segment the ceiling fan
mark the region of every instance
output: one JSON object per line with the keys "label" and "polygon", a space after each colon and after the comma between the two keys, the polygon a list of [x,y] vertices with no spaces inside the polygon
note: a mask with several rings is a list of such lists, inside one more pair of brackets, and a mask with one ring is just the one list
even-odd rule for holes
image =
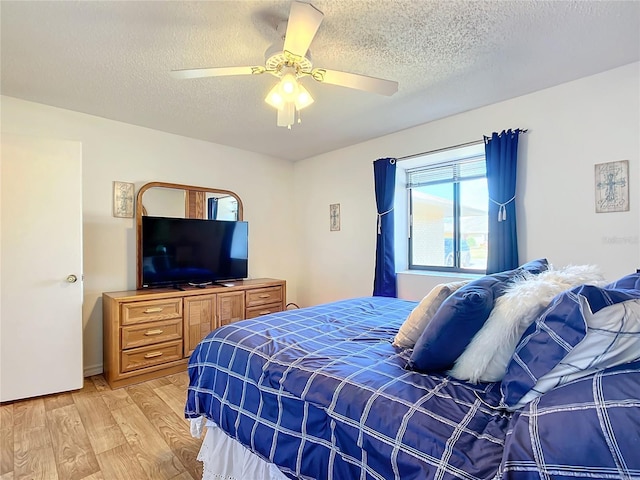
{"label": "ceiling fan", "polygon": [[[280,78],[280,82],[272,88],[265,99],[267,103],[277,109],[277,125],[290,128],[295,121],[296,112],[300,123],[299,111],[315,101],[306,89],[298,80],[303,77],[309,76],[318,82],[342,86],[389,96],[397,92],[398,82],[363,75],[319,68],[313,68],[309,48],[325,15],[311,4],[293,0],[283,42],[277,43],[269,47],[265,53],[265,66],[218,67],[172,70],[172,76],[179,79],[188,79],[208,77],[242,75],[254,75],[269,73]],[[281,25],[278,29],[279,33],[286,29]]]}

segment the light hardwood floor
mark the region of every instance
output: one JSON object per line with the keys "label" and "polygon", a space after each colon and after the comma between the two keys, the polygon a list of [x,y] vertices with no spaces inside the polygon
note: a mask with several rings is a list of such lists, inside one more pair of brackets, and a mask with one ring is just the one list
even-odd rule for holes
{"label": "light hardwood floor", "polygon": [[189,424],[183,414],[188,378],[185,372],[111,391],[103,376],[87,377],[82,390],[13,402],[0,405],[0,480],[36,479],[49,480],[197,480],[202,478],[202,464],[195,459],[202,440],[192,438],[189,432]]}

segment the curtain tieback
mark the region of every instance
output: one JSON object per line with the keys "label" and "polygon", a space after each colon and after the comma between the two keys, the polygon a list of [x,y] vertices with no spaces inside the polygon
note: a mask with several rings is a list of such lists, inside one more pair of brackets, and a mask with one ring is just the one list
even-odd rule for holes
{"label": "curtain tieback", "polygon": [[377,224],[377,231],[378,235],[381,235],[381,228],[382,216],[383,216],[389,213],[393,210],[393,206],[392,208],[384,212],[380,213],[377,214],[378,219]]}
{"label": "curtain tieback", "polygon": [[505,202],[501,203],[496,201],[492,199],[490,199],[490,201],[499,206],[498,215],[498,222],[506,221],[507,217],[506,209],[506,205],[515,200],[515,194],[512,198]]}

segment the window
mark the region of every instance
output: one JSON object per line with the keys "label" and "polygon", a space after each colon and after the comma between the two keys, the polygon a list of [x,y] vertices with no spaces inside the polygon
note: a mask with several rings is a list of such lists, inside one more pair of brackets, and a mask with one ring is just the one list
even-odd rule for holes
{"label": "window", "polygon": [[469,149],[453,149],[433,155],[426,155],[420,159],[421,165],[406,169],[406,184],[408,192],[409,226],[408,264],[410,269],[417,269],[462,272],[485,272],[487,262],[488,196],[484,150],[483,145],[470,155]]}

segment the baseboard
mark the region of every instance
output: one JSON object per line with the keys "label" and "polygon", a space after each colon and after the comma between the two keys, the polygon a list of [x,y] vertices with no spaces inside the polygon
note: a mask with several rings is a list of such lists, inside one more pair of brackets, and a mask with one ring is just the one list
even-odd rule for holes
{"label": "baseboard", "polygon": [[89,366],[85,366],[83,371],[84,375],[84,377],[87,377],[102,374],[103,372],[103,364],[102,363],[98,364]]}

